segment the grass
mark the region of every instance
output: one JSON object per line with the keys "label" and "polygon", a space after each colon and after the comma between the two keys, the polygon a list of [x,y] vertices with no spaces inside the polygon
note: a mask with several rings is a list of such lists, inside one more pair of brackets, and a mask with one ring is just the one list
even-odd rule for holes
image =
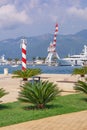
{"label": "grass", "polygon": [[46,108],[42,110],[38,109],[40,110],[35,109],[32,105],[30,108],[29,104],[27,104],[19,102],[8,103],[4,104],[0,104],[0,127],[18,123],[27,121],[34,120],[46,117],[58,115],[62,114],[75,112],[85,110],[87,110],[87,96],[83,94],[72,94],[74,95],[69,95],[65,96],[57,97],[54,101],[47,105],[47,108]]}

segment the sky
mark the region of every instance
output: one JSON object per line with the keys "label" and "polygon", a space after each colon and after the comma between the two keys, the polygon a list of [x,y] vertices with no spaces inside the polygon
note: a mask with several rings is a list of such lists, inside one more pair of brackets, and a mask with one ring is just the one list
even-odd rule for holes
{"label": "sky", "polygon": [[61,34],[74,34],[84,29],[87,29],[87,0],[0,0],[0,40],[4,39],[20,37],[21,36],[28,36],[28,37],[32,36],[36,36],[48,33],[52,33],[53,35],[55,28],[55,23],[58,22],[59,29],[58,33]]}

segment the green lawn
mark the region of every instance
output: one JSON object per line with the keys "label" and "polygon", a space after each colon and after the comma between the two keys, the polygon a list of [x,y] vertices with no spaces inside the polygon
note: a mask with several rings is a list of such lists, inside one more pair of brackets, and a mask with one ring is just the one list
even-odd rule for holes
{"label": "green lawn", "polygon": [[63,114],[68,113],[80,111],[85,110],[87,110],[87,96],[83,94],[74,94],[72,95],[62,96],[58,97],[52,102],[49,104],[48,104],[47,108],[46,108],[42,110],[38,110],[33,107],[34,106],[30,107],[28,106],[30,105],[19,102],[8,103],[4,104],[0,104],[0,127],[3,126],[14,124],[27,121],[38,119],[51,116]]}

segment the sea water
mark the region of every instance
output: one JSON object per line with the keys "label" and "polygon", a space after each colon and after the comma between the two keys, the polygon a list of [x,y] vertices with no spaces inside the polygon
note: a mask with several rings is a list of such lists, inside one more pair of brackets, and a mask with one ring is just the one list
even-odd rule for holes
{"label": "sea water", "polygon": [[[42,73],[55,74],[71,74],[74,68],[77,68],[81,66],[51,66],[41,65],[29,66],[28,64],[27,68],[40,68],[42,71]],[[7,68],[8,69],[8,73],[11,73],[16,70],[20,70],[22,68],[21,65],[17,66],[18,67],[13,67],[9,65],[0,65],[0,74],[3,74],[4,73],[4,69]]]}

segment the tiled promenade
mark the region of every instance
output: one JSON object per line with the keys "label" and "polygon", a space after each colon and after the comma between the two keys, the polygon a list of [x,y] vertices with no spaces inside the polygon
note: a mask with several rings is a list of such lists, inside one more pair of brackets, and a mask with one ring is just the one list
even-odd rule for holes
{"label": "tiled promenade", "polygon": [[42,119],[33,121],[31,121],[23,123],[10,126],[0,128],[0,130],[87,130],[87,111],[81,111],[83,112],[78,112],[74,113],[61,115],[47,118]]}

